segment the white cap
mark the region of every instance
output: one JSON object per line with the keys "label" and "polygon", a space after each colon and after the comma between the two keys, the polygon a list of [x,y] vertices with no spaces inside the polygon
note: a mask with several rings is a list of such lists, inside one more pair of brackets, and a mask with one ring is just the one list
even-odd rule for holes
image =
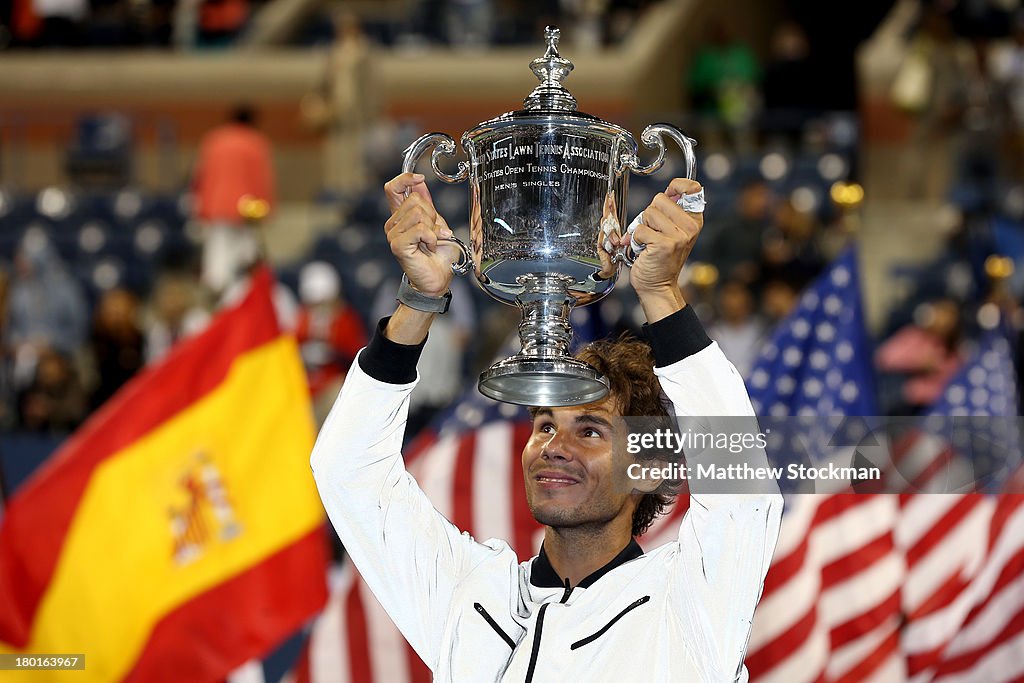
{"label": "white cap", "polygon": [[334,267],[329,263],[322,261],[314,261],[304,266],[301,270],[299,276],[299,293],[301,301],[305,304],[310,305],[331,301],[339,296],[341,289],[339,277]]}

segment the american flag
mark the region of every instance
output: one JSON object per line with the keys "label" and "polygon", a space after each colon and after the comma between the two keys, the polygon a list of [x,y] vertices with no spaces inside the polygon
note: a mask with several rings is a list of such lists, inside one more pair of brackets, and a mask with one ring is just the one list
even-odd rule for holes
{"label": "american flag", "polygon": [[901,494],[900,516],[894,533],[898,549],[905,559],[907,576],[900,602],[907,621],[901,636],[901,648],[906,658],[909,681],[1007,681],[1024,679],[1024,497],[1019,482],[1021,460],[1018,395],[1011,349],[1002,326],[986,332],[973,356],[950,382],[919,428],[893,449],[896,456],[909,461],[916,490],[928,490],[934,481],[955,472],[958,461],[975,465],[981,491],[958,494]]}
{"label": "american flag", "polygon": [[[898,507],[895,497],[846,494],[787,494],[780,537],[754,621],[746,662],[753,681],[900,681],[904,672],[898,649],[900,587],[904,577],[903,564],[895,551],[892,530]],[[751,372],[748,387],[756,413],[777,418],[788,416],[877,416],[870,349],[864,329],[856,251],[849,249],[805,291],[792,314],[781,323]],[[823,433],[806,444],[811,458],[823,458],[827,445]]]}
{"label": "american flag", "polygon": [[776,417],[795,416],[864,416],[877,415],[870,351],[865,331],[860,295],[856,252],[849,248],[802,295],[795,310],[779,326],[755,363],[748,382],[748,389],[756,414]]}
{"label": "american flag", "polygon": [[[752,681],[1011,681],[1024,676],[1024,514],[1019,495],[905,493],[866,495],[845,494],[788,496],[780,539],[755,618],[747,659]],[[751,399],[774,416],[801,414],[868,416],[875,415],[868,348],[862,328],[855,256],[852,251],[843,255],[804,295],[796,311],[780,328],[750,377]],[[1015,374],[1006,337],[987,334],[974,358],[953,379],[920,428],[892,447],[893,460],[913,456],[921,474],[947,474],[953,455],[964,450],[956,443],[963,429],[939,438],[924,428],[930,418],[953,415],[1017,416]],[[981,443],[1001,443],[1005,452],[1015,452],[1009,435],[987,435]],[[1015,420],[990,419],[988,427],[1013,429]],[[837,329],[837,334],[818,335],[812,332],[825,323]]]}

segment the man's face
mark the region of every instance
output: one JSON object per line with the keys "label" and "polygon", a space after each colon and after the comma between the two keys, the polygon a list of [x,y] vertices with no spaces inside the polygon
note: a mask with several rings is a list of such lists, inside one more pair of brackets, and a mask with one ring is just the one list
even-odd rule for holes
{"label": "man's face", "polygon": [[614,485],[621,473],[615,471],[613,448],[618,412],[612,400],[606,399],[600,402],[579,406],[539,410],[534,418],[532,434],[522,454],[524,477],[528,506],[539,523],[556,528],[603,526],[616,519],[624,517],[629,526],[637,501],[621,483]]}

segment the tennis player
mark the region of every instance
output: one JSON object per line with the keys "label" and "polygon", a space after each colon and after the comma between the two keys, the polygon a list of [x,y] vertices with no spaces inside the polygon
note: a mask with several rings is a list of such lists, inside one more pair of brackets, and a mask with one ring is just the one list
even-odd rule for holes
{"label": "tennis player", "polygon": [[648,321],[639,340],[593,343],[578,354],[611,380],[609,397],[585,406],[534,410],[533,432],[521,456],[527,502],[546,532],[539,555],[522,564],[505,540],[478,541],[458,529],[436,510],[405,469],[401,452],[410,395],[417,382],[416,364],[432,320],[443,309],[457,251],[437,239],[451,232],[434,207],[421,175],[403,174],[384,185],[394,215],[384,225],[392,251],[408,277],[394,315],[381,321],[370,344],[361,351],[320,434],[310,461],[326,511],[362,577],[438,682],[514,681],[518,683],[746,681],[745,655],[753,615],[778,536],[782,503],[777,491],[760,494],[690,494],[689,508],[682,520],[677,541],[646,551],[635,540],[669,504],[658,480],[638,481],[634,489],[619,486],[612,446],[619,416],[753,416],[743,381],[684,301],[677,279],[704,222],[699,207],[687,212],[677,201],[702,189],[694,180],[676,179],[648,205],[634,238],[645,247],[628,275]]}

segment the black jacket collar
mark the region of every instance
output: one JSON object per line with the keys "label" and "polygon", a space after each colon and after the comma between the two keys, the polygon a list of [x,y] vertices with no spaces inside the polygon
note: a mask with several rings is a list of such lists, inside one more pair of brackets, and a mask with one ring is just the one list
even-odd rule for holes
{"label": "black jacket collar", "polygon": [[[530,583],[536,587],[553,588],[564,588],[567,582],[557,575],[542,545],[539,556],[533,560],[531,572]],[[634,538],[614,559],[579,582],[576,587],[588,588],[601,577],[617,567],[644,554],[642,549]]]}

